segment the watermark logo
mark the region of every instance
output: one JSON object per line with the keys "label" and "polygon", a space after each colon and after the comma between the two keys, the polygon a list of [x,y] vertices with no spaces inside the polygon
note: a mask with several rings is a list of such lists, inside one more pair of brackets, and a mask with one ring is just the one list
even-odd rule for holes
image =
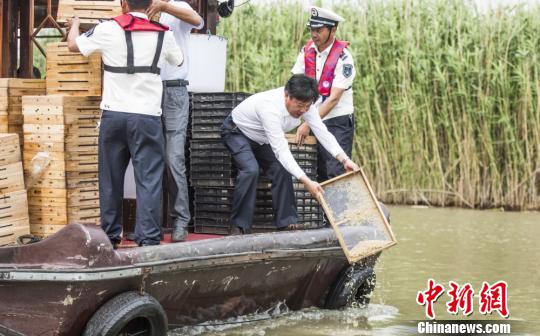
{"label": "watermark logo", "polygon": [[[479,313],[486,315],[496,312],[502,317],[506,319],[509,315],[508,300],[508,284],[504,281],[499,281],[491,285],[484,281],[478,295],[478,301]],[[472,314],[474,310],[474,303],[475,291],[471,284],[467,283],[460,285],[453,281],[449,281],[447,295],[449,299],[446,303],[446,309],[449,314],[458,315],[461,311],[464,316],[468,316]],[[425,307],[425,313],[428,318],[432,320],[436,318],[434,309],[434,305],[441,296],[447,290],[444,286],[433,279],[428,279],[426,290],[418,292],[416,299],[417,304]]]}

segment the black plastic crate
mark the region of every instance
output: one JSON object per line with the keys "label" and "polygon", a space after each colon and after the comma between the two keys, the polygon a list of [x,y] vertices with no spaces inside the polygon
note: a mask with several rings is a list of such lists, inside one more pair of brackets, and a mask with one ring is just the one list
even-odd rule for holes
{"label": "black plastic crate", "polygon": [[[221,127],[225,118],[228,114],[224,116],[221,114],[210,116],[198,115],[198,116],[194,114],[192,117],[192,128],[195,128],[195,126],[207,126],[205,125],[212,126],[212,127],[217,126]],[[216,113],[214,112],[214,114],[218,114]]]}
{"label": "black plastic crate", "polygon": [[216,179],[214,180],[234,179],[235,175],[236,175],[236,171],[195,171],[191,170],[190,178],[192,182],[198,180],[211,180]]}
{"label": "black plastic crate", "polygon": [[190,165],[195,168],[193,169],[197,169],[199,168],[204,169],[203,165],[233,165],[234,167],[234,161],[231,156],[212,156],[204,155],[206,156],[200,155],[202,156],[193,156],[192,155]]}
{"label": "black plastic crate", "polygon": [[190,144],[190,149],[192,153],[197,151],[198,150],[208,150],[225,151],[230,155],[229,151],[227,149],[223,143],[219,140],[192,140]]}
{"label": "black plastic crate", "polygon": [[[232,198],[234,194],[234,187],[226,188],[214,188],[208,187],[210,188],[199,188],[195,189],[195,195],[200,197],[201,196],[207,196],[219,198],[224,197],[228,198]],[[257,189],[257,199],[272,199],[272,194],[269,188],[268,184],[269,182],[263,180],[264,185]]]}
{"label": "black plastic crate", "polygon": [[[233,202],[233,196],[213,196],[199,195],[195,195],[195,201],[197,205],[208,204],[226,204],[232,206]],[[272,199],[265,198],[263,197],[257,196],[256,201],[256,206],[265,207],[272,207]]]}
{"label": "black plastic crate", "polygon": [[224,101],[233,100],[237,102],[240,102],[251,95],[249,93],[237,92],[211,92],[209,93],[190,93],[190,101],[194,102],[205,102]]}
{"label": "black plastic crate", "polygon": [[216,109],[231,110],[238,105],[238,101],[235,99],[223,99],[221,100],[214,100],[202,101],[192,100],[190,103],[190,108],[195,111],[203,110]]}

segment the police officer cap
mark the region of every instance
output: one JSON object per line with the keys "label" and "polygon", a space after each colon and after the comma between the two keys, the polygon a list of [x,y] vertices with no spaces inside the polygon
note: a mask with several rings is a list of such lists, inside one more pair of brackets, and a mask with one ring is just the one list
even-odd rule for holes
{"label": "police officer cap", "polygon": [[344,18],[338,15],[332,11],[327,9],[316,7],[311,7],[311,17],[306,25],[312,28],[319,28],[323,26],[329,26],[333,27],[337,25],[338,22],[344,21]]}

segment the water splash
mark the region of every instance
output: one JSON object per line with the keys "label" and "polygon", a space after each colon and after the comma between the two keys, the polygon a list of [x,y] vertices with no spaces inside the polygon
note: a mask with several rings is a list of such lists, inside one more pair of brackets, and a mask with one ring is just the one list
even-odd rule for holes
{"label": "water splash", "polygon": [[280,302],[275,307],[263,312],[233,318],[222,321],[212,321],[194,326],[179,328],[169,333],[170,336],[186,335],[191,336],[225,336],[250,336],[305,335],[315,336],[324,335],[342,336],[381,335],[404,335],[402,331],[397,331],[388,330],[384,324],[398,316],[398,309],[392,306],[372,304],[364,308],[353,307],[342,310],[326,310],[314,308],[310,308],[298,311],[290,311],[284,303]]}

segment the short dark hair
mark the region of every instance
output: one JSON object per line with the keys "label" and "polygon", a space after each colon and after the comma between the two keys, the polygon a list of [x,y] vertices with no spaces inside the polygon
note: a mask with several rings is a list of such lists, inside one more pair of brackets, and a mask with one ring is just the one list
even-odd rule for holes
{"label": "short dark hair", "polygon": [[292,98],[294,98],[303,102],[307,102],[309,101],[314,102],[318,99],[319,95],[318,89],[318,85],[316,80],[312,78],[302,74],[295,74],[288,80],[285,86],[285,90],[288,95]]}
{"label": "short dark hair", "polygon": [[131,10],[139,10],[146,9],[151,5],[152,1],[153,0],[125,0],[123,1],[127,1],[128,5]]}

